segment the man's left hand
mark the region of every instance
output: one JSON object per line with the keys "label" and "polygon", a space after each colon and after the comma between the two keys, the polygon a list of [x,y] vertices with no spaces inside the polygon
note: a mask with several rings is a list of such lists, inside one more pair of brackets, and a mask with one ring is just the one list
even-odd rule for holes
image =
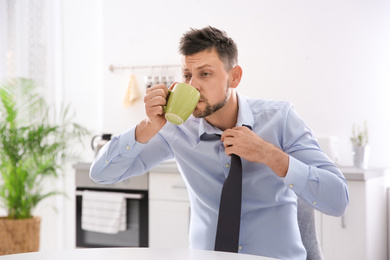
{"label": "man's left hand", "polygon": [[224,144],[225,148],[225,153],[230,156],[231,154],[235,154],[249,161],[261,163],[265,164],[273,170],[277,175],[281,177],[285,177],[288,170],[289,156],[279,148],[272,144],[266,141],[257,135],[252,131],[246,127],[234,127],[234,128],[225,130],[221,136],[221,140]]}

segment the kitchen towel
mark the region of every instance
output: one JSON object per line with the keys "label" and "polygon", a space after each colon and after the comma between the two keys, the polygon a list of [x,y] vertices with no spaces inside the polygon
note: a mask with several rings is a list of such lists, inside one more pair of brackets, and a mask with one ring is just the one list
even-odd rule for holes
{"label": "kitchen towel", "polygon": [[120,231],[126,231],[126,201],[124,193],[109,192],[91,191],[84,190],[82,198],[82,207],[81,226],[83,230],[112,234],[116,234]]}
{"label": "kitchen towel", "polygon": [[129,107],[135,103],[141,97],[136,78],[134,74],[133,73],[130,77],[127,87],[125,91],[125,95],[123,99],[123,103],[125,107]]}

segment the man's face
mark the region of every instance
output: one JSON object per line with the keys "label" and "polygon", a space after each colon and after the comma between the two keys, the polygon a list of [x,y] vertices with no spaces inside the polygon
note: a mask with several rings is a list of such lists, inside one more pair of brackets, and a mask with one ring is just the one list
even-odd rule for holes
{"label": "man's face", "polygon": [[188,56],[184,56],[182,65],[183,71],[183,81],[193,86],[199,90],[200,94],[200,99],[193,113],[194,116],[199,118],[208,116],[219,110],[221,108],[226,104],[230,96],[229,85],[229,74],[225,69],[224,63],[220,59],[216,51],[214,50],[207,50]]}

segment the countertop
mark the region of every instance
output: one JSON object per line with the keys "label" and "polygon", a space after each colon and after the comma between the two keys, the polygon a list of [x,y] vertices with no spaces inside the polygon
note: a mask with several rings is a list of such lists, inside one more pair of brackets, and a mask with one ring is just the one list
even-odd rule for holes
{"label": "countertop", "polygon": [[[175,172],[179,172],[176,162],[174,159],[170,159],[172,160],[168,160],[161,163],[157,166],[149,170],[151,172],[159,172],[163,173],[170,172],[170,173]],[[75,164],[74,163],[73,168],[76,170],[89,172],[92,162],[79,162]]]}
{"label": "countertop", "polygon": [[109,259],[116,260],[128,260],[132,259],[141,260],[154,260],[152,259],[161,260],[200,260],[198,259],[207,260],[271,260],[276,258],[272,258],[242,254],[218,252],[201,250],[167,249],[132,248],[99,248],[97,249],[81,249],[58,251],[47,251],[31,253],[20,254],[0,256],[0,259],[9,260],[70,260],[68,259],[77,260],[84,260],[88,259],[97,260],[105,260]]}
{"label": "countertop", "polygon": [[[372,178],[382,177],[383,176],[390,173],[390,169],[386,168],[378,168],[360,169],[355,167],[349,166],[338,166],[341,171],[345,177],[349,181],[365,181]],[[168,160],[149,170],[149,172],[162,173],[179,173],[178,167],[175,160],[174,159]],[[80,170],[89,170],[91,163],[76,163],[73,167]]]}
{"label": "countertop", "polygon": [[[350,166],[338,166],[341,171],[345,177],[347,181],[365,181],[373,178],[382,177],[390,173],[390,169],[386,168],[376,168],[362,169]],[[168,160],[155,167],[150,170],[150,172],[161,173],[179,173],[179,171],[175,160]]]}
{"label": "countertop", "polygon": [[381,177],[385,176],[388,172],[389,169],[385,168],[376,168],[362,169],[350,166],[339,166],[339,168],[345,177],[347,181],[365,181],[374,178]]}

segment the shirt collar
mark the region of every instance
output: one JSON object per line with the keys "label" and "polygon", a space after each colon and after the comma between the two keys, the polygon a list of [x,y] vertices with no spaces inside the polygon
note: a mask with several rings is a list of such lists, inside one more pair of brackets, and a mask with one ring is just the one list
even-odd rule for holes
{"label": "shirt collar", "polygon": [[[254,120],[253,114],[249,105],[245,97],[241,96],[238,92],[236,92],[238,101],[238,116],[236,126],[244,126],[242,125],[250,126],[251,130],[252,128],[253,130]],[[199,124],[198,134],[200,138],[200,136],[205,133],[210,134],[222,134],[222,131],[218,128],[208,123],[205,119],[206,118],[201,118]]]}

